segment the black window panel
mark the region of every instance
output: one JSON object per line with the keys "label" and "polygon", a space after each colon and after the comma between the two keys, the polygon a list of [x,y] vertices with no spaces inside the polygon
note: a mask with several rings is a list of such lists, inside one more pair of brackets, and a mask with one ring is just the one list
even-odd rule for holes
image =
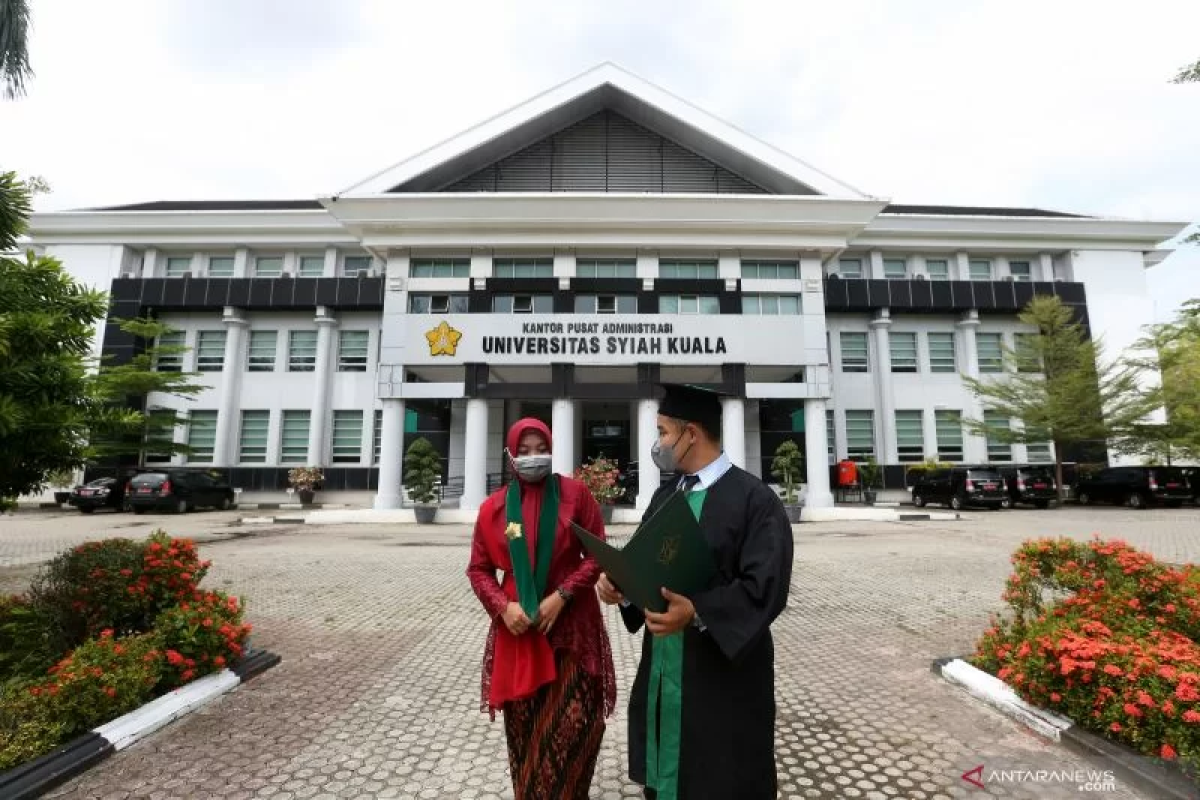
{"label": "black window panel", "polygon": [[351,278],[336,278],[337,286],[337,305],[352,304],[357,304],[358,296],[358,292],[357,279]]}
{"label": "black window panel", "polygon": [[243,306],[248,305],[250,296],[250,280],[242,278],[243,279],[230,279],[229,289],[227,295],[227,304],[235,306]]}
{"label": "black window panel", "polygon": [[117,278],[112,281],[111,290],[110,294],[113,300],[140,300],[142,292],[142,288],[143,280],[134,278]]}
{"label": "black window panel", "polygon": [[893,280],[888,281],[889,286],[890,304],[893,307],[905,309],[910,309],[914,307],[913,299],[912,286],[916,281],[904,279],[905,280]]}
{"label": "black window panel", "polygon": [[272,294],[272,283],[274,279],[266,278],[250,278],[250,292],[248,304],[253,307],[262,308],[268,308],[271,306]]}
{"label": "black window panel", "polygon": [[992,290],[995,300],[995,307],[999,310],[1016,309],[1016,298],[1015,287],[1024,284],[1019,284],[1014,281],[1001,281],[992,283]]}
{"label": "black window panel", "polygon": [[641,285],[641,279],[619,278],[571,278],[571,289],[577,293],[604,294],[629,294],[637,292]]}
{"label": "black window panel", "polygon": [[294,287],[293,294],[293,304],[297,306],[314,307],[317,305],[317,279],[311,278],[298,278],[293,280]]}
{"label": "black window panel", "polygon": [[[721,279],[666,279],[660,278],[655,280],[654,290],[662,294],[682,294],[713,295],[725,293],[725,281]],[[740,299],[738,299],[738,307],[740,312]],[[740,281],[738,281],[739,287],[740,291]]]}
{"label": "black window panel", "polygon": [[211,278],[205,282],[207,285],[204,300],[204,305],[228,305],[228,299],[230,291],[231,279],[227,278]]}
{"label": "black window panel", "polygon": [[1025,282],[1015,282],[1012,284],[1013,290],[1014,302],[1016,309],[1024,309],[1034,297],[1037,291],[1036,284]]}
{"label": "black window panel", "polygon": [[359,287],[358,303],[360,307],[369,306],[382,309],[384,302],[384,276],[374,276],[372,277],[361,277],[356,280]]}
{"label": "black window panel", "polygon": [[954,303],[954,292],[951,282],[945,281],[928,281],[929,289],[932,300],[932,306],[936,309],[948,309],[953,307]]}
{"label": "black window panel", "polygon": [[841,309],[846,307],[848,303],[847,294],[847,284],[852,283],[849,280],[837,278],[838,279],[825,279],[824,284],[826,308]]}
{"label": "black window panel", "polygon": [[889,287],[890,281],[881,279],[869,279],[862,282],[866,284],[868,292],[868,302],[871,308],[885,307],[890,305],[890,296]]}
{"label": "black window panel", "polygon": [[843,281],[846,285],[846,291],[847,299],[846,308],[852,310],[863,309],[867,309],[871,307],[870,299],[870,292],[868,286],[868,281],[857,279],[848,279]]}
{"label": "black window panel", "polygon": [[345,489],[349,491],[367,491],[369,486],[369,481],[368,479],[370,470],[365,468],[345,469]]}
{"label": "black window panel", "polygon": [[176,279],[164,281],[163,293],[160,304],[165,307],[179,307],[184,305],[186,287],[190,283],[190,279],[180,279]]}
{"label": "black window panel", "polygon": [[572,313],[574,310],[574,293],[569,291],[564,292],[555,292],[553,300],[553,309],[554,313]]}
{"label": "black window panel", "polygon": [[723,292],[718,295],[719,308],[721,314],[740,314],[742,310],[740,293]]}
{"label": "black window panel", "polygon": [[489,294],[484,292],[473,292],[469,295],[468,304],[468,313],[490,313],[491,309],[491,298]]}
{"label": "black window panel", "polygon": [[272,308],[287,308],[293,306],[295,280],[286,274],[283,278],[275,279],[272,283],[272,293],[271,304]]}
{"label": "black window panel", "polygon": [[1083,305],[1086,301],[1085,288],[1083,283],[1060,283],[1056,282],[1052,284],[1055,294],[1062,299],[1064,303]]}
{"label": "black window panel", "polygon": [[933,298],[933,286],[935,282],[927,280],[913,280],[909,282],[913,309],[929,309],[934,305]]}
{"label": "black window panel", "polygon": [[318,278],[317,281],[317,305],[328,306],[335,306],[338,301],[338,278]]}
{"label": "black window panel", "polygon": [[983,281],[979,282],[975,282],[973,289],[976,308],[982,311],[997,309],[997,303],[995,293],[995,287],[1001,282],[991,281]]}
{"label": "black window panel", "polygon": [[209,283],[208,279],[202,278],[196,279],[185,279],[182,281],[183,285],[183,291],[180,305],[186,307],[194,307],[203,306],[205,302]]}
{"label": "black window panel", "polygon": [[967,309],[976,307],[975,303],[974,294],[972,290],[972,282],[968,281],[949,281],[952,294],[951,306],[956,309]]}
{"label": "black window panel", "polygon": [[[163,303],[163,297],[167,279],[157,278],[150,278],[145,280],[142,293],[142,301],[144,305],[153,306],[161,306]],[[180,279],[170,279],[177,282]]]}
{"label": "black window panel", "polygon": [[640,313],[655,314],[659,313],[659,300],[658,295],[652,292],[638,292],[637,297],[637,306]]}
{"label": "black window panel", "polygon": [[556,290],[558,286],[558,278],[487,278],[487,291],[499,294],[525,294],[550,293]]}

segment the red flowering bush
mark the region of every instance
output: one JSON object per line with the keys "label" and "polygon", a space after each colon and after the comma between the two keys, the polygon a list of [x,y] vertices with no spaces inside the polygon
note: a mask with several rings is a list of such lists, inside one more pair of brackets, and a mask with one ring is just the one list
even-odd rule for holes
{"label": "red flowering bush", "polygon": [[1079,724],[1124,743],[1143,754],[1181,760],[1190,771],[1200,768],[1200,573],[1191,565],[1177,569],[1163,564],[1121,541],[1046,539],[1027,542],[1013,555],[1014,570],[1003,596],[1013,612],[1009,620],[996,620],[979,642],[972,662],[1007,682],[1028,702],[1061,713]]}
{"label": "red flowering bush", "polygon": [[602,505],[612,505],[621,497],[623,491],[618,484],[620,472],[617,466],[617,462],[601,456],[591,460],[576,470],[574,477],[584,483],[597,502]]}
{"label": "red flowering bush", "polygon": [[202,592],[197,591],[191,600],[169,610],[160,616],[155,627],[165,657],[163,676],[164,684],[170,688],[182,685],[196,678],[223,668],[241,657],[251,625],[241,623],[242,609],[238,599],[216,591]]}

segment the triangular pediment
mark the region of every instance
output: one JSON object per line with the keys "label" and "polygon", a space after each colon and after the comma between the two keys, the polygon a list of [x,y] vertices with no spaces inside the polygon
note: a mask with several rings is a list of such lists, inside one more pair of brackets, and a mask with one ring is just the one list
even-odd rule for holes
{"label": "triangular pediment", "polygon": [[845,198],[864,198],[861,192],[792,157],[611,64],[604,64],[347,189],[343,195],[448,192],[601,192],[820,195]]}

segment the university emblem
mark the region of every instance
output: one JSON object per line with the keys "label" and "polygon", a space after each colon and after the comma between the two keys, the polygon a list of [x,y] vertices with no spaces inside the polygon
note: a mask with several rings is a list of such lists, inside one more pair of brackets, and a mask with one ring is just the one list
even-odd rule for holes
{"label": "university emblem", "polygon": [[658,558],[659,563],[666,565],[671,565],[679,553],[680,537],[671,537],[663,540]]}
{"label": "university emblem", "polygon": [[514,540],[522,537],[522,528],[520,524],[515,522],[508,523],[505,533],[509,540]]}
{"label": "university emblem", "polygon": [[443,320],[438,326],[425,333],[431,356],[455,356],[457,346],[463,334]]}

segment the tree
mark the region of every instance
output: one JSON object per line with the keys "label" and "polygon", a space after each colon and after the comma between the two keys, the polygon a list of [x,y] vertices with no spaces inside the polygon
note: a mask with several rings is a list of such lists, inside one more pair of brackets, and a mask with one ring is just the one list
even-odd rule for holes
{"label": "tree", "polygon": [[1017,350],[1005,348],[1003,374],[976,379],[964,378],[964,382],[987,411],[995,412],[1002,419],[1019,422],[1018,427],[989,425],[982,420],[964,419],[964,424],[971,432],[1007,443],[1053,443],[1059,494],[1063,496],[1062,459],[1066,448],[1089,441],[1121,438],[1142,422],[1152,407],[1139,383],[1140,370],[1134,365],[1103,362],[1101,344],[1089,338],[1082,325],[1072,320],[1072,311],[1056,297],[1035,297],[1018,318],[1038,331],[1023,339]]}
{"label": "tree", "polygon": [[185,373],[167,364],[177,364],[188,348],[180,345],[157,344],[163,335],[174,331],[169,326],[154,319],[138,318],[118,322],[120,329],[151,345],[126,363],[118,365],[102,364],[90,383],[96,406],[89,428],[89,459],[111,458],[128,455],[136,456],[138,465],[143,465],[147,454],[166,456],[190,451],[187,445],[173,441],[176,427],[184,424],[185,418],[176,410],[168,407],[148,404],[150,393],[189,398],[204,390],[204,385],[195,382],[200,373]]}
{"label": "tree", "polygon": [[425,505],[433,504],[437,499],[435,483],[441,472],[441,460],[437,451],[428,439],[420,436],[411,443],[406,454],[403,481],[410,497],[414,503]]}
{"label": "tree", "polygon": [[25,81],[33,76],[29,60],[28,41],[30,14],[28,0],[0,0],[0,80],[4,85],[4,95],[7,99],[12,100],[25,95]]}
{"label": "tree", "polygon": [[794,441],[789,439],[781,443],[776,450],[771,465],[771,474],[782,482],[784,490],[784,502],[788,505],[795,504],[795,486],[799,484],[803,469],[803,456],[798,446]]}
{"label": "tree", "polygon": [[1180,70],[1173,80],[1174,83],[1196,82],[1200,82],[1200,59],[1198,61]]}
{"label": "tree", "polygon": [[0,505],[10,507],[18,495],[43,491],[48,474],[56,470],[77,468],[83,463],[87,425],[92,406],[87,369],[95,323],[104,316],[107,304],[104,294],[76,284],[57,260],[27,252],[22,257],[12,256],[19,236],[25,231],[30,207],[29,189],[14,173],[0,173]]}

